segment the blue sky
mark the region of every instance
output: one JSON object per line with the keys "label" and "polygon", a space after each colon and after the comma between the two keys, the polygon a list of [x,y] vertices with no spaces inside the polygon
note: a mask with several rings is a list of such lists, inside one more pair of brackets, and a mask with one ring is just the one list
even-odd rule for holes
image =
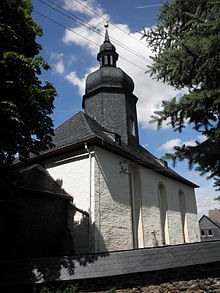
{"label": "blue sky", "polygon": [[[155,19],[160,5],[159,0],[135,0],[131,1],[123,0],[111,1],[101,0],[34,0],[32,2],[34,8],[33,17],[42,27],[44,34],[39,40],[43,49],[40,54],[51,64],[51,71],[42,74],[42,80],[48,80],[56,87],[58,95],[55,101],[55,108],[52,118],[56,127],[80,110],[85,87],[85,79],[88,74],[99,68],[96,58],[99,48],[103,41],[105,19],[109,19],[109,33],[111,41],[115,46],[119,56],[117,66],[122,68],[134,80],[135,86],[134,94],[139,98],[137,107],[138,113],[140,143],[155,155],[160,158],[175,145],[186,144],[193,144],[195,139],[200,141],[204,139],[188,126],[183,133],[179,134],[166,125],[158,132],[155,125],[149,124],[150,117],[156,109],[160,109],[161,101],[171,98],[181,93],[166,85],[153,79],[145,72],[150,62],[149,56],[152,54],[145,40],[141,40],[140,30],[151,27],[156,23]],[[182,162],[177,164],[175,171],[200,186],[196,191],[197,204],[199,215],[207,214],[208,209],[219,208],[218,203],[213,200],[217,195],[212,186],[213,180],[206,181],[205,176],[201,177],[197,172],[188,170],[187,162]],[[173,167],[170,161],[168,166]]]}

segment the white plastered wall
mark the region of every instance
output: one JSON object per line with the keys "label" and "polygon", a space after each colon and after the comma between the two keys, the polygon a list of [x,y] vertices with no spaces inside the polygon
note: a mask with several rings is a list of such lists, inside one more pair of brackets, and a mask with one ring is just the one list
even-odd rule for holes
{"label": "white plastered wall", "polygon": [[[128,163],[124,158],[102,149],[96,146],[95,151],[95,221],[99,235],[96,235],[95,244],[95,251],[114,250],[121,250],[132,249],[133,247],[131,211],[130,204],[130,186],[128,170]],[[124,173],[120,172],[124,167]]]}
{"label": "white plastered wall", "polygon": [[178,244],[183,243],[183,237],[181,219],[181,215],[179,209],[179,199],[178,194],[181,189],[185,197],[186,207],[186,223],[188,230],[188,237],[185,238],[190,242],[195,242],[200,241],[199,225],[198,224],[196,202],[193,188],[172,179],[159,174],[149,169],[143,167],[141,170],[142,192],[142,215],[143,219],[144,241],[145,247],[153,245],[152,236],[152,232],[154,232],[159,245],[162,245],[161,240],[161,233],[160,216],[159,203],[158,190],[159,184],[163,184],[166,190],[168,210],[168,218],[169,244]]}
{"label": "white plastered wall", "polygon": [[64,160],[54,161],[53,165],[47,168],[47,170],[54,180],[62,180],[62,188],[73,197],[73,201],[76,206],[84,211],[89,212],[90,210],[90,161],[89,154],[86,153],[80,156],[72,156],[72,159],[69,158],[68,161]]}
{"label": "white plastered wall", "polygon": [[139,220],[138,229],[139,247],[146,247],[153,246],[152,236],[152,232],[154,232],[159,245],[161,245],[161,236],[160,215],[158,193],[159,184],[162,183],[166,190],[168,210],[168,220],[169,238],[170,244],[176,244],[183,243],[181,216],[179,209],[179,199],[178,194],[181,189],[185,197],[186,211],[186,223],[188,231],[188,241],[193,242],[200,241],[200,236],[198,223],[195,197],[193,188],[139,165],[137,166],[124,158],[96,146],[91,156],[86,152],[78,156],[68,156],[68,159],[54,161],[46,166],[49,173],[56,180],[58,179],[64,181],[62,186],[74,199],[74,204],[79,208],[90,213],[91,226],[90,233],[90,251],[97,252],[102,251],[131,249],[134,247],[132,225],[131,194],[131,183],[129,173],[132,170],[134,180],[136,176],[135,172],[138,172],[140,179],[135,181],[140,182],[141,186],[138,193],[141,198],[137,201],[142,203]]}
{"label": "white plastered wall", "polygon": [[76,207],[88,213],[91,217],[84,216],[81,212],[77,211],[74,216],[73,222],[68,224],[71,231],[74,243],[74,247],[75,253],[86,253],[91,252],[92,230],[92,221],[94,218],[94,206],[93,202],[94,196],[94,156],[93,152],[88,153],[86,150],[85,153],[78,154],[74,153],[69,153],[64,156],[60,156],[45,163],[47,170],[54,180],[58,180],[62,182],[62,188],[72,196],[73,196],[73,202]]}

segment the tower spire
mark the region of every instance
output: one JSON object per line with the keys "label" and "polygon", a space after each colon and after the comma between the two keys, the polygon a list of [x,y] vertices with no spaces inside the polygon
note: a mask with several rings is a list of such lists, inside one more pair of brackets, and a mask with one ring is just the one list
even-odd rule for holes
{"label": "tower spire", "polygon": [[108,32],[108,22],[105,22],[104,27],[106,28],[104,41],[102,45],[100,46],[100,50],[97,56],[97,59],[100,63],[100,67],[107,66],[111,66],[116,67],[116,63],[118,59],[118,55],[114,46],[110,41],[109,35]]}
{"label": "tower spire", "polygon": [[109,24],[107,23],[109,22],[105,22],[104,27],[106,28],[105,37],[105,41],[103,42],[110,42],[108,31]]}

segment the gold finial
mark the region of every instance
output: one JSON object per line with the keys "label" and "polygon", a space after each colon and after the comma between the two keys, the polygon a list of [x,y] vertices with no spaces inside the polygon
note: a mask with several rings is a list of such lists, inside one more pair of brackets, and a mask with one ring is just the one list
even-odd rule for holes
{"label": "gold finial", "polygon": [[108,28],[109,27],[109,23],[107,22],[105,22],[104,25],[105,28]]}

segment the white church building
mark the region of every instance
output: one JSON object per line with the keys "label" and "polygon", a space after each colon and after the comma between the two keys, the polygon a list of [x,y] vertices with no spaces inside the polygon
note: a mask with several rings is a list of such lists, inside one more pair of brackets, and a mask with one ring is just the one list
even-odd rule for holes
{"label": "white church building", "polygon": [[198,186],[185,179],[169,168],[165,162],[158,159],[139,144],[136,104],[138,99],[133,93],[134,84],[131,78],[121,69],[116,66],[118,55],[110,40],[106,29],[105,39],[97,56],[101,68],[87,76],[85,94],[83,98],[83,111],[76,114],[57,128],[53,140],[55,147],[29,160],[29,164],[39,164],[45,168],[53,179],[60,183],[65,191],[72,196],[74,205],[85,212],[83,216],[80,212],[75,214],[72,233],[76,253],[124,250],[148,247],[196,242],[200,241],[200,237],[194,188]]}

